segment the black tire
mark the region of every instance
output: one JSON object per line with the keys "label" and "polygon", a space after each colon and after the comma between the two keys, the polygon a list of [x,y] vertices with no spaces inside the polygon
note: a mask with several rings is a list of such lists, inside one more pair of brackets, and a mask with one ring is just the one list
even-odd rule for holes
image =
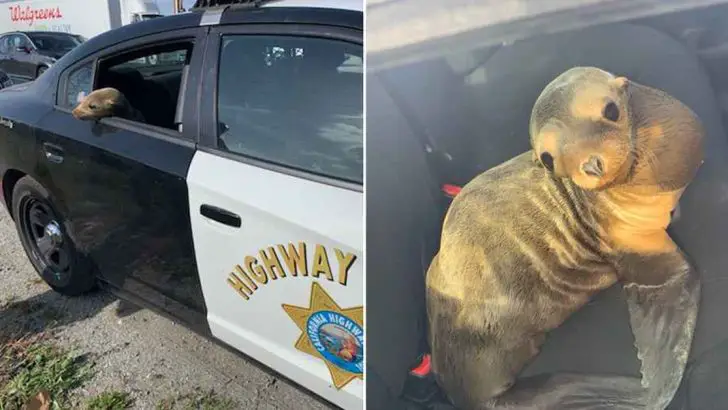
{"label": "black tire", "polygon": [[43,186],[28,175],[18,180],[13,190],[12,209],[17,231],[23,247],[30,261],[43,280],[55,291],[67,296],[76,296],[93,290],[97,284],[94,270],[89,262],[76,248],[65,228],[65,220],[54,204],[54,198]]}

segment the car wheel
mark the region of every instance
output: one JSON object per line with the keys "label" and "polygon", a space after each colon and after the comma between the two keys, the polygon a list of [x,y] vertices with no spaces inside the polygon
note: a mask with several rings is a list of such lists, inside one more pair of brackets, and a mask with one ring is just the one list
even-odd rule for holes
{"label": "car wheel", "polygon": [[13,190],[12,209],[17,231],[24,249],[33,266],[41,277],[51,288],[60,293],[69,296],[75,296],[92,290],[96,284],[94,272],[91,265],[77,249],[65,229],[64,220],[54,205],[54,200],[48,191],[36,181],[29,176],[25,176],[18,181]]}
{"label": "car wheel", "polygon": [[36,78],[37,78],[46,71],[47,71],[48,67],[44,66],[40,66],[37,70]]}

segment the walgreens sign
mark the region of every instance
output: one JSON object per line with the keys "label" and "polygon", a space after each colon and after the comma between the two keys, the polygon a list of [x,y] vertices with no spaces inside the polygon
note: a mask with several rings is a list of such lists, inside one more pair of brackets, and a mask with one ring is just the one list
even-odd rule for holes
{"label": "walgreens sign", "polygon": [[24,6],[15,5],[9,7],[12,22],[24,22],[31,26],[37,21],[45,21],[57,19],[61,19],[63,16],[59,7],[34,8],[30,6]]}

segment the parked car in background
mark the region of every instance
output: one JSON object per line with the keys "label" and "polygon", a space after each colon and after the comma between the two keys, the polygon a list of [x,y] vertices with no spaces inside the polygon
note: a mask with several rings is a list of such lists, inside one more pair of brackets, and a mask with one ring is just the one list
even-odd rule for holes
{"label": "parked car in background", "polygon": [[0,69],[16,80],[26,81],[35,79],[59,59],[77,46],[85,41],[85,37],[75,34],[56,32],[32,31],[22,32],[5,33],[0,37]]}

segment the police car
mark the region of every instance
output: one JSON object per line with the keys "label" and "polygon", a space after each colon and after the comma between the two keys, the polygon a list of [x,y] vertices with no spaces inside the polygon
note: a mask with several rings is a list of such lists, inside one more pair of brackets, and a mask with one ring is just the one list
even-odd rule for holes
{"label": "police car", "polygon": [[[346,409],[363,408],[364,321],[363,316],[363,17],[361,1],[284,0],[280,1],[200,1],[190,12],[132,24],[96,36],[68,53],[36,80],[0,90],[0,168],[2,201],[11,214],[27,256],[43,279],[56,291],[66,295],[81,295],[100,285],[125,298],[170,317],[253,358],[332,403]],[[144,123],[113,117],[84,121],[72,117],[71,111],[85,95],[104,87],[116,87],[145,118]]]}

